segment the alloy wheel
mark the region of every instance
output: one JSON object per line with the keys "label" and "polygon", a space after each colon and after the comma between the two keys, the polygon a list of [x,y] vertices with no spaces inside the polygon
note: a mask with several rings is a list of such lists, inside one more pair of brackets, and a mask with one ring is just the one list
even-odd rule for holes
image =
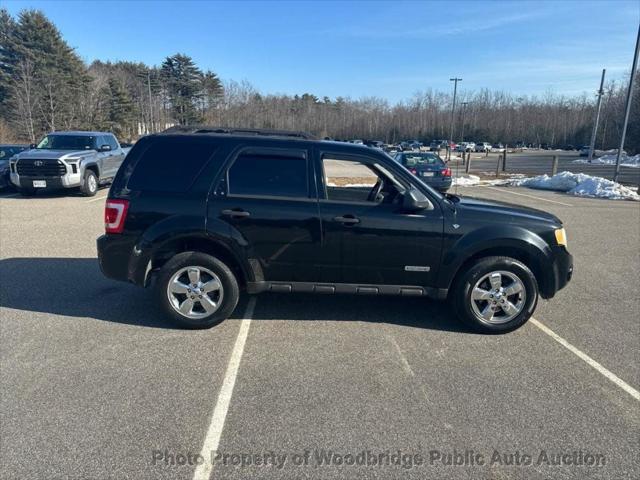
{"label": "alloy wheel", "polygon": [[181,315],[190,319],[201,319],[209,316],[220,308],[224,295],[224,290],[220,278],[209,269],[199,266],[190,266],[179,269],[170,279],[167,286],[167,296],[170,304],[175,311]]}
{"label": "alloy wheel", "polygon": [[506,323],[512,320],[521,313],[524,308],[526,300],[526,290],[523,282],[515,273],[507,271],[493,271],[481,277],[472,289],[470,300],[473,313],[480,321],[497,324]]}

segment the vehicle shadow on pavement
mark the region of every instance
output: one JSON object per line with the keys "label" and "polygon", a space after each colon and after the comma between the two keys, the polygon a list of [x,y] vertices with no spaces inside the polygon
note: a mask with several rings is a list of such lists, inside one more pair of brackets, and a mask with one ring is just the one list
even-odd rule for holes
{"label": "vehicle shadow on pavement", "polygon": [[[74,317],[89,318],[118,323],[165,329],[180,329],[165,317],[155,301],[153,291],[105,278],[100,271],[97,258],[11,258],[0,260],[0,276],[2,283],[0,290],[0,306],[13,309]],[[258,306],[254,312],[253,320],[315,320],[387,323],[425,329],[464,332],[470,331],[457,321],[445,303],[419,298],[340,295],[284,294],[267,293],[258,296]],[[245,310],[242,302],[231,317],[240,319]]]}
{"label": "vehicle shadow on pavement", "polygon": [[152,292],[135,286],[105,278],[101,272],[96,258],[10,258],[0,260],[0,276],[2,283],[0,290],[0,306],[20,310],[75,317],[86,317],[105,321],[150,327],[171,329],[178,328],[163,316],[153,300]]}
{"label": "vehicle shadow on pavement", "polygon": [[258,302],[252,317],[254,321],[292,320],[299,321],[336,321],[382,323],[425,329],[465,333],[475,333],[459,321],[446,303],[419,297],[342,295],[264,293],[258,296]]}

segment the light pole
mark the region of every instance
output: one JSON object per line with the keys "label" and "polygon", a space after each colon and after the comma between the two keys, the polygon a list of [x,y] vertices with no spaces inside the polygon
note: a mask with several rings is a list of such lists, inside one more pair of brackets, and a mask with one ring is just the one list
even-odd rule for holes
{"label": "light pole", "polygon": [[461,142],[465,141],[464,140],[465,119],[466,106],[471,102],[462,102],[462,117],[461,136]]}
{"label": "light pole", "polygon": [[607,69],[603,69],[602,74],[601,80],[600,87],[598,91],[598,97],[596,109],[596,115],[593,129],[591,139],[588,157],[588,162],[591,163],[593,156],[594,151],[598,125],[601,107],[601,103],[603,92],[604,94],[603,88],[606,70]]}
{"label": "light pole", "polygon": [[626,101],[625,115],[621,138],[620,145],[617,154],[614,177],[614,182],[617,182],[619,174],[621,156],[624,145],[629,116],[630,114],[632,94],[635,79],[638,60],[638,56],[640,52],[640,25],[639,25],[636,45],[631,72],[631,78],[630,78]]}
{"label": "light pole", "polygon": [[454,81],[454,90],[452,106],[451,121],[450,127],[449,146],[448,144],[449,158],[450,158],[451,145],[453,141],[454,119],[455,109],[456,103],[457,87],[457,83],[463,79],[459,78],[450,78],[450,81]]}

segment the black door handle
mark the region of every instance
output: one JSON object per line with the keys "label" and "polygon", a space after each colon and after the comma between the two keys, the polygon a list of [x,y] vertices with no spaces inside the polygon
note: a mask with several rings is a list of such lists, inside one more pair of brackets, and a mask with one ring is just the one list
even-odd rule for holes
{"label": "black door handle", "polygon": [[352,215],[347,215],[343,216],[338,216],[333,218],[334,221],[347,225],[352,225],[360,223],[360,219],[357,218]]}
{"label": "black door handle", "polygon": [[250,212],[238,209],[230,210],[232,209],[226,209],[221,212],[224,216],[226,216],[234,218],[243,218],[248,217],[250,216]]}

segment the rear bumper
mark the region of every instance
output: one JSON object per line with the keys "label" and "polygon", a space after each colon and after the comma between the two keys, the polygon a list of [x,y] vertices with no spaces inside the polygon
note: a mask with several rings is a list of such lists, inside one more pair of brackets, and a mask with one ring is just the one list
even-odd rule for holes
{"label": "rear bumper", "polygon": [[151,253],[150,248],[142,248],[136,244],[135,238],[122,234],[114,235],[106,234],[101,236],[97,240],[97,251],[100,268],[103,274],[109,278],[121,281],[130,282],[140,286],[146,286],[151,265]]}
{"label": "rear bumper", "polygon": [[451,187],[452,183],[452,177],[422,177],[421,175],[420,179],[425,183],[435,189],[440,190],[446,190]]}

